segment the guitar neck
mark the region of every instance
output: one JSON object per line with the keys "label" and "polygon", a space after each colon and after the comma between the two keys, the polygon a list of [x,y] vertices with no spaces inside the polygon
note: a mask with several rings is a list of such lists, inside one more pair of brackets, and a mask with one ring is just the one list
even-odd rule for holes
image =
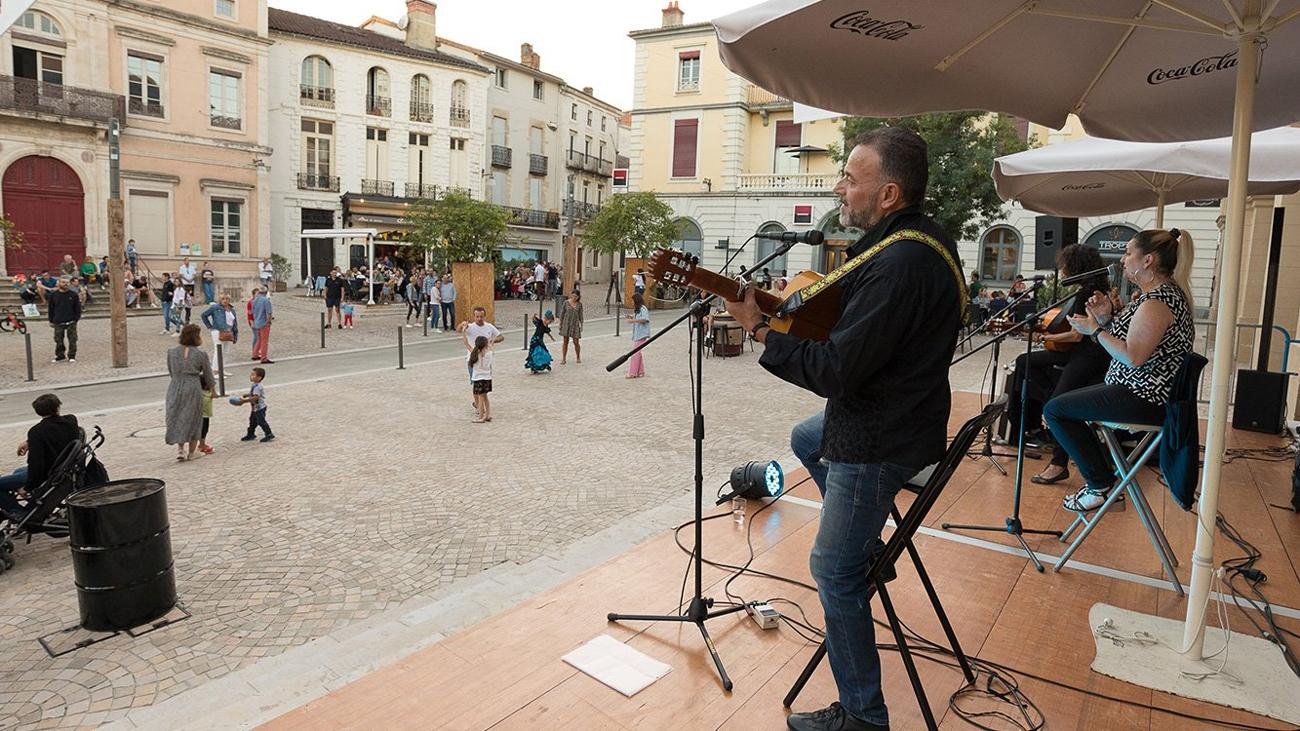
{"label": "guitar neck", "polygon": [[[738,301],[744,298],[739,283],[733,279],[702,268],[697,268],[693,273],[690,281],[691,285],[722,298],[727,301]],[[756,302],[761,312],[769,316],[775,316],[778,308],[784,300],[780,297],[764,290],[755,289]]]}

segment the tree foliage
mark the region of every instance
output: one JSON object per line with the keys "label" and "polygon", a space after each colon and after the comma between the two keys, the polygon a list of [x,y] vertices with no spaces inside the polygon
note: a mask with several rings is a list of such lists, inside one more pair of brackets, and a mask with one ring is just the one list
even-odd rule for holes
{"label": "tree foliage", "polygon": [[499,206],[472,198],[462,191],[450,191],[435,199],[421,199],[404,218],[411,228],[405,239],[406,245],[420,252],[428,252],[432,263],[439,268],[445,268],[453,262],[479,262],[492,260],[496,256],[497,247],[505,241],[511,214]]}
{"label": "tree foliage", "polygon": [[673,219],[672,209],[652,192],[634,192],[615,195],[608,199],[597,214],[586,227],[584,237],[584,246],[602,253],[616,253],[623,251],[638,257],[647,256],[656,249],[669,246],[677,237],[677,229]]}
{"label": "tree foliage", "polygon": [[[1003,215],[1004,203],[997,195],[991,175],[994,158],[1026,150],[1030,145],[1018,133],[1008,115],[974,111],[928,114],[896,119],[852,117],[845,118],[842,129],[845,142],[859,133],[883,126],[899,126],[915,131],[927,142],[929,155],[929,181],[924,209],[950,234],[958,239],[973,240],[981,229]],[[842,165],[847,156],[847,149],[837,148],[833,152]]]}
{"label": "tree foliage", "polygon": [[0,243],[5,248],[14,251],[22,251],[24,248],[24,238],[21,231],[17,229],[13,222],[5,214],[0,214]]}

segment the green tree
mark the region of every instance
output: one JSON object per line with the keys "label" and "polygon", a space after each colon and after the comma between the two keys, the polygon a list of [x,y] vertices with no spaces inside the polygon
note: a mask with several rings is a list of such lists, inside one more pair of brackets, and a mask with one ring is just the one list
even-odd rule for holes
{"label": "green tree", "polygon": [[21,231],[18,230],[11,220],[5,214],[0,214],[0,243],[5,248],[16,252],[24,250],[24,239]]}
{"label": "green tree", "polygon": [[435,199],[421,199],[404,219],[412,227],[405,239],[407,246],[422,254],[427,251],[432,263],[439,268],[445,268],[453,262],[471,262],[492,261],[497,255],[497,246],[505,240],[510,213],[504,209],[488,202],[476,200],[462,191],[450,191]]}
{"label": "green tree", "polygon": [[[852,117],[845,118],[842,127],[845,142],[860,133],[884,126],[900,126],[917,132],[927,143],[929,155],[929,181],[924,208],[949,234],[959,239],[973,240],[982,228],[1004,215],[1004,203],[997,195],[991,175],[994,158],[1028,149],[1030,145],[1017,131],[1008,115],[973,111],[928,114],[896,119]],[[832,152],[842,165],[847,156],[847,150],[838,147]]]}
{"label": "green tree", "polygon": [[617,194],[608,199],[597,214],[587,225],[584,236],[584,246],[602,253],[617,253],[623,250],[636,257],[646,257],[656,249],[669,246],[678,236],[672,210],[668,205],[657,198],[653,192],[637,192]]}

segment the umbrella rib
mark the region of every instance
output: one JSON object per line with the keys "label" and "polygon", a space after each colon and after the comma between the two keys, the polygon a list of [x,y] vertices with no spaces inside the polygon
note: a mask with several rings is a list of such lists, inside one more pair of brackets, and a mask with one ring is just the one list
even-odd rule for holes
{"label": "umbrella rib", "polygon": [[[1135,31],[1136,27],[1131,26],[1122,35],[1109,55],[1089,83],[1072,108],[1072,112],[1076,114],[1081,111],[1088,97]],[[1149,0],[1135,16],[1133,20],[1143,20],[1153,4]]]}
{"label": "umbrella rib", "polygon": [[[1244,27],[1244,22],[1241,16],[1236,9],[1232,0],[1220,0],[1231,16],[1233,23],[1239,28]],[[1268,13],[1267,13],[1262,17],[1267,17]]]}
{"label": "umbrella rib", "polygon": [[1287,23],[1300,17],[1300,8],[1297,8],[1276,20],[1272,27],[1275,29]]}
{"label": "umbrella rib", "polygon": [[1026,1],[956,51],[942,59],[934,68],[942,73],[964,55],[1014,19],[1027,12],[1031,11],[1037,4],[1039,0],[1026,0]]}
{"label": "umbrella rib", "polygon": [[1062,10],[1033,8],[1029,12],[1033,14],[1071,19],[1154,29],[1193,33],[1202,35],[1223,36],[1222,28],[1210,29],[1204,27],[1159,21],[1126,19],[1125,18]]}
{"label": "umbrella rib", "polygon": [[[1222,24],[1216,22],[1213,18],[1181,6],[1170,0],[1153,0],[1158,4],[1172,11],[1209,27],[1221,33],[1225,30]],[[1242,27],[1238,22],[1238,30]],[[1225,0],[1225,5],[1229,3]]]}

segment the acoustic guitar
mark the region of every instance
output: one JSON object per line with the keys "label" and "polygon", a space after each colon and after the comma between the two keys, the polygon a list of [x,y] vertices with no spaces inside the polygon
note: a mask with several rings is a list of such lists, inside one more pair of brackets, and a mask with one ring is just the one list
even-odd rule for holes
{"label": "acoustic guitar", "polygon": [[[1067,312],[1060,306],[1047,311],[1035,330],[1040,333],[1057,334],[1068,332],[1072,329],[1067,318]],[[1045,349],[1052,352],[1063,353],[1069,352],[1074,344],[1070,342],[1057,342],[1044,339],[1042,343]]]}
{"label": "acoustic guitar", "polygon": [[[761,312],[770,318],[772,330],[811,340],[826,340],[839,318],[842,290],[838,284],[833,285],[804,302],[790,313],[782,314],[778,311],[784,302],[795,293],[823,278],[820,273],[805,271],[794,276],[782,292],[776,293],[755,289],[756,302]],[[676,285],[694,287],[732,302],[744,300],[747,285],[738,280],[699,267],[697,257],[683,252],[667,249],[659,249],[650,256],[648,270],[657,280]]]}

